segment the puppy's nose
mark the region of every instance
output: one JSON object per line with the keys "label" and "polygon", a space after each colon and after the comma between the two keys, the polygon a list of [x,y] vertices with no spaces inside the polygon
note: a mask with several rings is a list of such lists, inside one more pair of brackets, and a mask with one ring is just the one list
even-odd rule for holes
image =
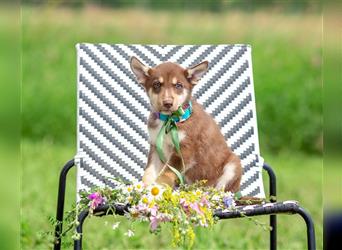
{"label": "puppy's nose", "polygon": [[164,100],[163,102],[163,106],[168,109],[170,109],[171,108],[173,104],[172,100]]}

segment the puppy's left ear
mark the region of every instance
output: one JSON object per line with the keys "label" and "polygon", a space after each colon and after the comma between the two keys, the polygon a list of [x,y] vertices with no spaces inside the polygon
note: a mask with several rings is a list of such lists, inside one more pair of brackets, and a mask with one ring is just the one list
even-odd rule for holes
{"label": "puppy's left ear", "polygon": [[196,85],[200,79],[206,72],[208,68],[208,61],[205,61],[186,69],[185,71],[185,75],[188,80],[193,84]]}

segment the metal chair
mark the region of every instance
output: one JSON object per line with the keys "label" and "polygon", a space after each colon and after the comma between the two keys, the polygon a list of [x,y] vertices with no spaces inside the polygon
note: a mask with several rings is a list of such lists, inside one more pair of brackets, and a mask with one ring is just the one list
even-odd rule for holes
{"label": "metal chair", "polygon": [[[184,67],[194,65],[204,60],[209,60],[209,70],[202,78],[198,86],[194,88],[194,96],[214,118],[219,125],[230,147],[240,156],[244,170],[241,186],[241,195],[265,198],[262,176],[262,169],[267,171],[269,178],[269,201],[259,205],[239,206],[236,211],[216,211],[214,215],[222,219],[228,219],[241,217],[241,210],[246,216],[270,215],[270,249],[276,249],[277,239],[277,222],[276,213],[299,214],[305,221],[307,228],[307,239],[308,249],[315,249],[315,241],[314,224],[309,214],[295,201],[276,202],[276,176],[270,166],[266,164],[260,155],[259,148],[251,56],[251,47],[247,45],[137,45],[77,44],[77,83],[77,155],[65,165],[60,174],[58,195],[57,214],[56,219],[62,222],[63,216],[66,178],[69,171],[73,166],[77,166],[77,191],[88,189],[94,186],[115,186],[107,177],[119,177],[127,181],[136,181],[141,178],[147,160],[148,146],[148,138],[146,121],[149,111],[149,102],[141,86],[137,83],[129,65],[129,58],[134,55],[141,59],[147,65],[154,66],[164,61],[170,61],[179,63]],[[82,211],[79,215],[79,224],[77,231],[81,234],[84,221],[88,215],[88,211]],[[105,215],[109,206],[100,206],[94,212],[100,216]],[[82,249],[82,237],[74,242],[74,249]],[[115,211],[119,214],[123,214],[127,207],[117,205]],[[62,223],[56,227],[55,235],[59,236],[62,229]],[[62,241],[58,241],[54,246],[55,250],[60,249]],[[127,117],[125,110],[133,114],[135,118]]]}

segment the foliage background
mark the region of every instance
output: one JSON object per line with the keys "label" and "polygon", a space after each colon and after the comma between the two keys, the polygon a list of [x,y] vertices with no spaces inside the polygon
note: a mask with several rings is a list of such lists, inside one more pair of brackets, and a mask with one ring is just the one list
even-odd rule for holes
{"label": "foliage background", "polygon": [[[21,241],[23,249],[46,249],[48,245],[39,232],[51,229],[47,221],[48,215],[54,215],[59,168],[74,155],[76,142],[76,63],[75,44],[81,42],[172,44],[194,44],[247,43],[253,46],[253,66],[258,118],[259,133],[262,155],[275,169],[278,175],[279,199],[297,199],[312,214],[316,224],[318,247],[322,246],[321,206],[322,154],[321,45],[321,11],[319,1],[261,1],[257,3],[250,1],[157,1],[150,0],[138,1],[37,1],[24,1],[22,8],[22,36],[21,40],[22,70],[22,124],[21,128],[22,142],[22,196]],[[265,249],[268,245],[268,234],[244,219],[220,223],[212,232],[200,231],[195,248]],[[127,228],[124,221],[121,229],[115,232],[105,227],[102,219],[95,219],[86,223],[85,246],[90,249],[154,248],[167,248],[168,233],[156,237],[148,234],[147,225],[136,225],[136,237],[130,240],[121,237]],[[279,216],[279,249],[304,249],[306,243],[303,222],[295,216]],[[67,192],[67,209],[74,200],[75,194],[74,172],[72,173]],[[267,222],[266,218],[260,220]]]}
{"label": "foliage background", "polygon": [[[303,13],[297,11],[281,14],[282,8],[286,9],[290,6],[269,6],[265,9],[249,7],[248,12],[235,9],[216,12],[208,12],[204,3],[217,1],[199,1],[203,5],[201,10],[188,8],[184,12],[180,7],[173,11],[160,10],[155,12],[149,8],[128,10],[124,8],[117,9],[99,8],[95,5],[86,5],[72,9],[55,9],[55,5],[40,5],[36,8],[28,7],[23,9],[23,35],[22,39],[23,63],[22,72],[25,79],[23,91],[22,136],[34,140],[48,139],[57,142],[73,142],[75,137],[75,105],[76,101],[75,80],[76,75],[75,54],[75,44],[79,41],[117,43],[203,44],[214,43],[247,43],[253,46],[254,75],[260,140],[264,149],[276,151],[287,149],[309,152],[321,152],[322,129],[321,54],[321,18],[318,11],[309,10]],[[121,6],[126,1],[113,1]],[[149,7],[155,1],[145,1]],[[175,1],[189,4],[191,1]],[[228,5],[223,9],[228,9]]]}

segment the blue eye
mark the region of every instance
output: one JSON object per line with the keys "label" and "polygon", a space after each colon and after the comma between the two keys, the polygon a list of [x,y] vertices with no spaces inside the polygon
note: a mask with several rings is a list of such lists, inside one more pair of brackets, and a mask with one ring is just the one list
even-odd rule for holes
{"label": "blue eye", "polygon": [[180,83],[176,83],[175,86],[176,89],[182,89],[183,87],[184,86]]}

